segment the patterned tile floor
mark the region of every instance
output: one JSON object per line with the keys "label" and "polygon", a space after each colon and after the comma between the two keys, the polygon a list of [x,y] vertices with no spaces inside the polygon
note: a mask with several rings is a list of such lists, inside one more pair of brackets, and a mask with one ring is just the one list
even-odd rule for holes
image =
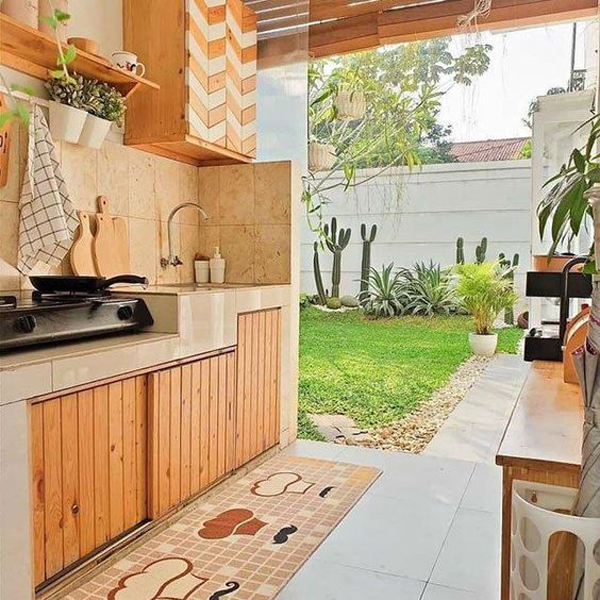
{"label": "patterned tile floor", "polygon": [[99,599],[120,600],[161,600],[216,599],[227,596],[241,600],[266,600],[273,598],[342,519],[380,474],[380,469],[287,455],[278,455],[203,503],[196,509],[68,596],[69,600]]}

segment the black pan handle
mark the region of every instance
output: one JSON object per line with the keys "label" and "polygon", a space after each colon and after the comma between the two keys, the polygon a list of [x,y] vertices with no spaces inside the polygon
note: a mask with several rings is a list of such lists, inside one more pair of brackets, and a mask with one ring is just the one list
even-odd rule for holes
{"label": "black pan handle", "polygon": [[115,284],[120,283],[137,284],[147,286],[149,282],[148,283],[148,278],[134,275],[120,275],[110,278],[106,279],[100,283],[99,289],[105,289]]}

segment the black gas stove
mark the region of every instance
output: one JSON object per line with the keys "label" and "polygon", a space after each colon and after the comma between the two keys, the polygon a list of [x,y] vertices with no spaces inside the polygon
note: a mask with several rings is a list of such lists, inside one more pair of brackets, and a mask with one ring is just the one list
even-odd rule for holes
{"label": "black gas stove", "polygon": [[64,341],[103,336],[112,334],[137,331],[153,324],[153,319],[144,301],[136,298],[114,296],[105,290],[94,294],[78,293],[43,293],[36,291],[26,297],[0,296],[0,351],[11,350]]}

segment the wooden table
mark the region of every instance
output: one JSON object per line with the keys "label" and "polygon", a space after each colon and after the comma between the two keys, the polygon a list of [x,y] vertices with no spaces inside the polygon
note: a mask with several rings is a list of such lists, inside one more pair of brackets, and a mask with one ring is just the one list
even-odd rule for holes
{"label": "wooden table", "polygon": [[[563,363],[544,361],[534,361],[505,431],[495,462],[503,468],[502,534],[501,575],[501,600],[509,600],[512,484],[514,479],[573,487],[578,487],[581,462],[581,452],[583,417],[582,401],[578,384],[563,383]],[[556,579],[552,588],[564,590],[570,586],[570,570],[566,568]],[[557,591],[551,595],[562,593]]]}

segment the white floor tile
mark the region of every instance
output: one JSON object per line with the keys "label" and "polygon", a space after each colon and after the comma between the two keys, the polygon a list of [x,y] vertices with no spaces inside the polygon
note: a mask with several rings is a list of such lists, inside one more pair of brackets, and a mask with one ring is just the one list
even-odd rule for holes
{"label": "white floor tile", "polygon": [[422,597],[421,600],[497,600],[496,596],[484,599],[475,592],[430,584],[428,584]]}
{"label": "white floor tile", "polygon": [[500,576],[500,538],[501,522],[499,514],[459,508],[430,579],[431,583],[479,593],[482,599],[495,599],[499,596]]}
{"label": "white floor tile", "polygon": [[480,510],[496,514],[500,514],[502,501],[502,469],[497,466],[481,463],[477,463],[461,504],[461,508]]}
{"label": "white floor tile", "polygon": [[419,600],[425,586],[424,582],[394,576],[367,570],[343,566],[312,559],[297,573],[277,597],[277,600],[363,600],[370,598],[387,598],[397,600]]}
{"label": "white floor tile", "polygon": [[455,507],[443,502],[424,497],[410,500],[401,500],[377,495],[369,491],[336,528],[314,555],[316,559],[424,581],[428,580],[455,513]]}
{"label": "white floor tile", "polygon": [[281,452],[284,454],[327,460],[337,460],[343,448],[339,445],[329,443],[297,439]]}

